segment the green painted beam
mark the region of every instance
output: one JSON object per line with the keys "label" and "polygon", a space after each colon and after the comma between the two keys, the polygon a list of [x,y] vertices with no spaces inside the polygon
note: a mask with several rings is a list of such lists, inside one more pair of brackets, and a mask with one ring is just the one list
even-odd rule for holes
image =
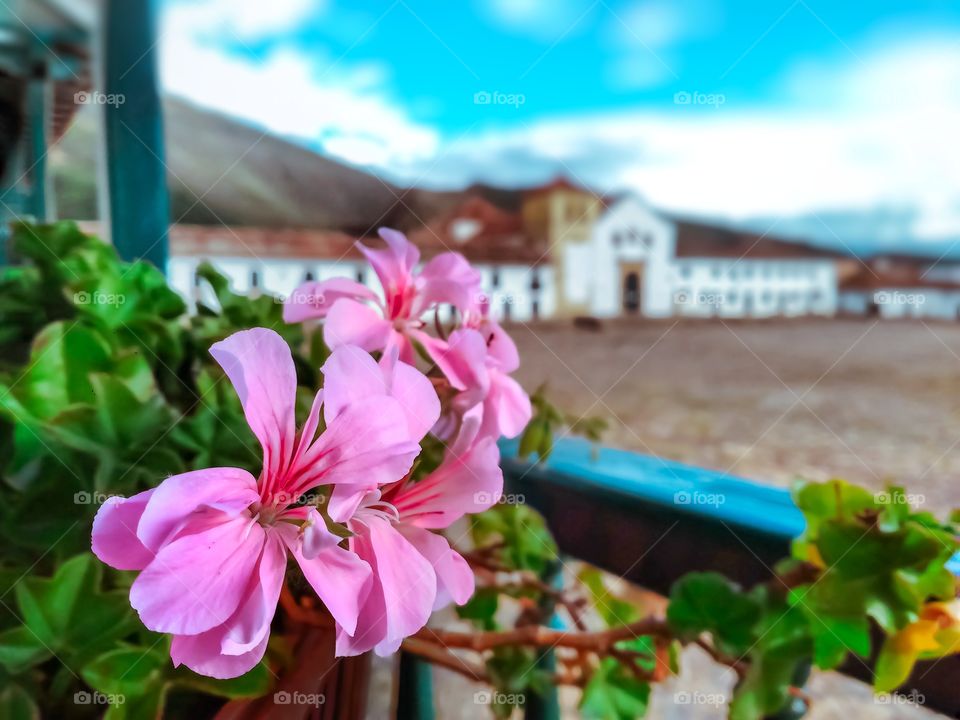
{"label": "green painted beam", "polygon": [[32,216],[40,222],[47,221],[47,138],[49,111],[49,89],[45,77],[32,78],[27,84],[27,119],[24,161],[26,178],[29,188],[23,208],[24,213]]}
{"label": "green painted beam", "polygon": [[165,272],[168,255],[169,200],[164,159],[162,108],[156,63],[156,30],[157,0],[104,0],[103,17],[99,96],[94,98],[103,114],[105,133],[107,211],[112,242],[124,260],[146,259]]}
{"label": "green painted beam", "polygon": [[401,652],[398,679],[398,691],[396,717],[400,720],[434,720],[435,716],[433,696],[432,668],[430,663],[408,653]]}

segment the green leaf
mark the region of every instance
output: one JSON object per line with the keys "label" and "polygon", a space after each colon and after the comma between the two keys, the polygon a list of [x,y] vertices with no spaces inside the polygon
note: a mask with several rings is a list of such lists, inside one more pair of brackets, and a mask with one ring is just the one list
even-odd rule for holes
{"label": "green leaf", "polygon": [[239,677],[226,680],[220,680],[197,674],[184,667],[178,668],[169,674],[171,681],[179,685],[190,687],[206,693],[229,699],[250,698],[260,697],[268,693],[273,684],[273,676],[265,663],[261,662],[248,672]]}
{"label": "green leaf", "polygon": [[37,704],[28,692],[21,685],[11,684],[0,691],[0,716],[6,720],[39,720],[41,716]]}
{"label": "green leaf", "polygon": [[132,697],[142,695],[154,686],[163,682],[165,671],[170,661],[162,652],[142,647],[129,647],[112,650],[99,656],[82,668],[81,676],[91,687],[105,694]]}
{"label": "green leaf", "polygon": [[592,676],[584,689],[579,709],[582,717],[606,720],[630,720],[643,717],[646,713],[649,701],[650,683],[642,682],[627,669],[611,658],[605,658]]}
{"label": "green leaf", "polygon": [[670,625],[681,637],[692,639],[703,632],[711,632],[718,641],[722,651],[736,655],[750,647],[756,636],[756,628],[761,615],[761,607],[755,598],[743,592],[733,583],[718,573],[691,573],[678,580],[671,589],[667,618]]}
{"label": "green leaf", "polygon": [[618,598],[609,591],[604,581],[602,572],[594,568],[589,567],[580,572],[579,579],[589,590],[596,610],[608,627],[613,627],[625,625],[639,619],[640,612],[634,605]]}
{"label": "green leaf", "polygon": [[10,673],[17,674],[50,658],[52,654],[39,638],[28,627],[20,626],[0,632],[0,664]]}
{"label": "green leaf", "polygon": [[61,646],[72,624],[82,598],[92,596],[100,584],[101,566],[92,555],[86,554],[75,557],[61,565],[52,579],[29,577],[17,584],[15,590],[18,604],[26,625],[44,643],[54,648]]}
{"label": "green leaf", "polygon": [[467,603],[456,608],[458,616],[463,619],[472,620],[485,630],[494,630],[497,626],[495,619],[499,601],[499,592],[493,588],[479,588]]}
{"label": "green leaf", "polygon": [[37,418],[48,419],[72,404],[94,402],[94,391],[89,375],[94,372],[109,372],[112,368],[110,347],[98,333],[75,323],[59,322],[45,327],[34,341],[27,369],[16,385],[17,394],[23,407]]}

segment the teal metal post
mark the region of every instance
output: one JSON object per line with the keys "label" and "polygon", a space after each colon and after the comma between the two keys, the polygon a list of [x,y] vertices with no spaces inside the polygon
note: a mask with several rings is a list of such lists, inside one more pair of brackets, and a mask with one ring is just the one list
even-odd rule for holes
{"label": "teal metal post", "polygon": [[168,255],[169,196],[167,191],[161,102],[156,64],[156,32],[157,0],[104,0],[103,7],[99,94],[90,100],[100,105],[104,123],[109,222],[111,238],[121,257],[127,260],[146,259],[165,272]]}
{"label": "teal metal post", "polygon": [[[559,698],[556,686],[551,684],[540,693],[528,691],[524,708],[524,720],[558,720],[560,716]],[[541,651],[536,661],[536,669],[551,675],[555,673],[557,665],[555,652],[552,648]],[[563,588],[562,566],[562,562],[558,560],[550,565],[546,570],[541,579],[558,590]],[[562,621],[554,611],[556,603],[552,597],[545,596],[540,605],[540,609],[546,614],[550,615],[550,627],[557,629],[564,629]]]}
{"label": "teal metal post", "polygon": [[47,165],[46,161],[48,124],[50,116],[49,107],[49,88],[46,77],[46,72],[41,72],[38,77],[32,77],[27,83],[27,121],[24,160],[26,178],[30,189],[24,204],[24,211],[40,222],[47,220]]}
{"label": "teal metal post", "polygon": [[434,720],[432,669],[430,664],[408,653],[401,652],[398,683],[397,714],[398,720]]}

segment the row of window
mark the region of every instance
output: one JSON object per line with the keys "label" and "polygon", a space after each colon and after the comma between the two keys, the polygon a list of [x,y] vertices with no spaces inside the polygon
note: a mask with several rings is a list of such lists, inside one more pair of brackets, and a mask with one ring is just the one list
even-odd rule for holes
{"label": "row of window", "polygon": [[[539,268],[535,267],[530,270],[530,290],[536,292],[542,288]],[[491,275],[491,289],[495,291],[501,287],[501,277],[499,268],[493,267]],[[249,276],[249,283],[251,288],[261,288],[261,279],[259,271],[255,270],[251,270]],[[365,270],[362,268],[358,268],[355,274],[355,278],[358,283],[365,284]],[[303,278],[303,282],[312,282],[315,278],[313,271],[305,271]],[[198,288],[201,284],[201,277],[195,270],[194,275],[194,286]],[[537,301],[533,299],[535,318],[537,312],[536,307]]]}
{"label": "row of window", "polygon": [[637,230],[632,228],[626,230],[614,231],[612,238],[615,247],[635,245],[645,248],[650,248],[653,243],[653,236],[649,233],[641,233]]}
{"label": "row of window", "polygon": [[[731,279],[751,279],[758,278],[773,279],[796,278],[816,278],[820,270],[820,266],[797,262],[768,263],[744,262],[730,265],[719,263],[710,266],[710,275],[715,279],[720,279],[724,277]],[[703,267],[703,263],[688,263],[677,266],[681,278],[689,279],[693,276],[695,267]]]}
{"label": "row of window", "polygon": [[796,305],[805,301],[810,305],[819,304],[824,298],[824,293],[818,289],[808,292],[793,290],[782,292],[775,292],[770,290],[747,292],[740,293],[736,290],[722,290],[705,288],[696,292],[686,289],[679,289],[674,295],[674,301],[676,305],[737,305],[742,299],[745,307],[751,307],[758,302],[766,306],[774,305],[778,307],[786,305]]}

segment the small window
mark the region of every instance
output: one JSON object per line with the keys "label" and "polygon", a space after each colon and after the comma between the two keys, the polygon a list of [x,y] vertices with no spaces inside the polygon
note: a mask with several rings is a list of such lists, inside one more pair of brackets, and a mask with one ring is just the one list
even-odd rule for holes
{"label": "small window", "polygon": [[359,268],[356,272],[356,282],[363,284],[365,281],[365,274],[363,269]]}
{"label": "small window", "polygon": [[534,268],[532,271],[532,276],[531,281],[530,288],[535,291],[540,289],[541,287],[539,272],[539,268]]}
{"label": "small window", "polygon": [[618,248],[621,244],[622,240],[621,232],[617,231],[613,233],[613,245]]}
{"label": "small window", "polygon": [[314,280],[314,276],[313,272],[308,270],[305,274],[304,277],[304,281],[307,282],[311,282]]}
{"label": "small window", "polygon": [[501,280],[499,268],[495,267],[492,269],[491,280],[491,284],[493,288],[499,288]]}
{"label": "small window", "polygon": [[260,280],[258,271],[251,271],[250,279],[250,283],[252,288],[259,288],[260,284]]}

